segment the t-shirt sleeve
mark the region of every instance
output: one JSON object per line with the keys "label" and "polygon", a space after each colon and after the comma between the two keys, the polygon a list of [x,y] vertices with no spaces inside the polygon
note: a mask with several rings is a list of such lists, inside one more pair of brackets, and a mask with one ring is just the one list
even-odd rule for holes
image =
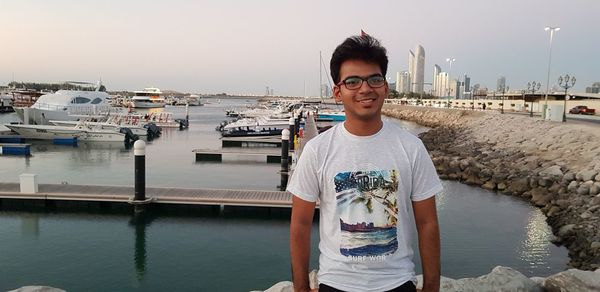
{"label": "t-shirt sleeve", "polygon": [[305,147],[296,165],[289,183],[287,187],[287,191],[300,198],[306,201],[315,202],[317,201],[320,192],[319,187],[319,183],[317,171],[318,170],[317,163],[318,163],[315,151],[310,147]]}
{"label": "t-shirt sleeve", "polygon": [[427,199],[435,195],[443,190],[443,188],[432,161],[426,149],[421,141],[419,139],[416,152],[412,159],[412,180],[411,201],[419,201]]}

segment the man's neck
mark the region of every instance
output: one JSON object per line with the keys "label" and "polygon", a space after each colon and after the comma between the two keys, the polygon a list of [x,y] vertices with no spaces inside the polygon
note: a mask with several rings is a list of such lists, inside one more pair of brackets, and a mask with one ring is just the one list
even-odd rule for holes
{"label": "man's neck", "polygon": [[347,119],[343,125],[348,132],[354,135],[359,136],[369,136],[373,135],[377,133],[383,128],[383,122],[380,117],[379,119],[375,120],[364,121],[360,120],[351,120]]}

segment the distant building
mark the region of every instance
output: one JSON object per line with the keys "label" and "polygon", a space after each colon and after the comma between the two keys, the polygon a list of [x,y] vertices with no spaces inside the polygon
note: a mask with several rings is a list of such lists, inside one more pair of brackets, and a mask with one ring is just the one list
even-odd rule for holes
{"label": "distant building", "polygon": [[506,80],[505,76],[500,76],[497,80],[497,87],[496,91],[500,92],[504,90],[502,89],[506,87]]}
{"label": "distant building", "polygon": [[329,85],[327,84],[321,84],[321,96],[324,97],[331,97],[332,95],[331,89]]}
{"label": "distant building", "polygon": [[270,91],[269,86],[266,86],[266,89],[265,96],[269,96],[270,95]]}
{"label": "distant building", "polygon": [[400,93],[406,93],[410,92],[410,73],[407,71],[400,71],[402,72],[397,72],[396,79],[396,90]]}
{"label": "distant building", "polygon": [[423,93],[424,89],[425,53],[424,49],[421,45],[417,45],[414,52],[409,50],[409,71],[410,75],[411,91],[417,93]]}
{"label": "distant building", "polygon": [[439,65],[435,64],[433,69],[432,90],[432,95],[436,96],[440,96],[440,93],[437,85],[438,83],[438,76],[441,72],[441,68]]}
{"label": "distant building", "polygon": [[600,93],[600,82],[594,82],[591,87],[586,87],[586,93],[593,93],[597,94]]}

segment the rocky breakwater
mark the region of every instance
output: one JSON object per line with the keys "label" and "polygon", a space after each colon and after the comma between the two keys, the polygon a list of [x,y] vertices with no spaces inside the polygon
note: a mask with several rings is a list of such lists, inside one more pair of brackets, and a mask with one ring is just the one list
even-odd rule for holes
{"label": "rocky breakwater", "polygon": [[586,270],[594,270],[600,267],[600,126],[570,121],[566,123],[547,122],[525,116],[498,113],[402,106],[385,106],[383,113],[391,117],[415,122],[434,128],[420,135],[429,152],[441,178],[455,180],[528,200],[543,211],[555,235],[555,243],[564,245],[569,249],[570,266]]}

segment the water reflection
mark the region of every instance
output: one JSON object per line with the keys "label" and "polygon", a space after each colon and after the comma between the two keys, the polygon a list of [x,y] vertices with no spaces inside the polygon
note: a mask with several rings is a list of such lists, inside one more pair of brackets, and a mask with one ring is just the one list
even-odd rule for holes
{"label": "water reflection", "polygon": [[136,270],[136,278],[139,284],[142,282],[146,273],[147,254],[146,249],[146,229],[151,223],[155,217],[149,214],[146,210],[145,212],[135,212],[129,221],[129,225],[135,229],[134,261],[134,265]]}
{"label": "water reflection", "polygon": [[547,264],[546,260],[550,253],[549,247],[552,234],[550,228],[546,222],[546,218],[540,210],[535,209],[529,212],[528,221],[525,227],[525,236],[520,243],[519,250],[519,258],[529,264],[530,268],[535,268],[542,267]]}
{"label": "water reflection", "polygon": [[24,214],[21,218],[21,234],[25,237],[31,237],[38,238],[39,236],[39,216],[35,214]]}

